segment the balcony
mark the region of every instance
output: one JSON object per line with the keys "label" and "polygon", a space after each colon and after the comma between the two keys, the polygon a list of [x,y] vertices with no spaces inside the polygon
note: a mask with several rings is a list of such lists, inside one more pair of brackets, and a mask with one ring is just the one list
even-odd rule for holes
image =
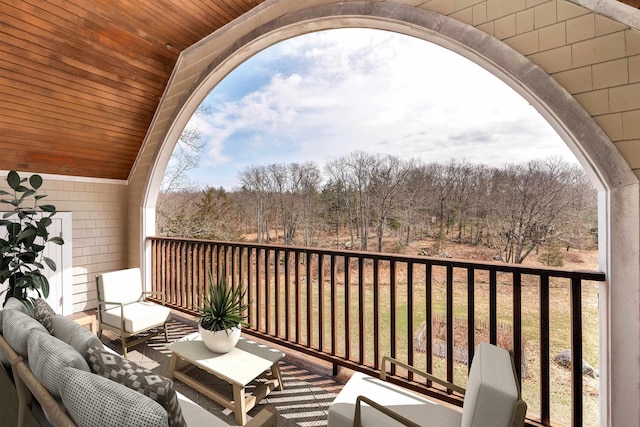
{"label": "balcony", "polygon": [[[552,359],[565,342],[573,360],[583,360],[585,352],[597,354],[597,302],[598,289],[605,276],[602,272],[574,271],[401,255],[256,244],[150,237],[152,257],[152,291],[164,291],[171,307],[194,315],[211,273],[216,281],[223,273],[233,286],[245,286],[251,305],[246,333],[332,364],[334,375],[344,368],[379,376],[380,357],[388,354],[465,387],[468,363],[478,342],[488,341],[513,350],[518,373],[522,379],[523,396],[529,407],[528,421],[531,426],[571,425],[581,426],[598,421],[599,402],[585,382],[581,363],[574,363],[566,373]],[[394,370],[391,377],[393,382],[453,404],[462,405],[461,400],[430,383],[414,381],[410,373]]]}

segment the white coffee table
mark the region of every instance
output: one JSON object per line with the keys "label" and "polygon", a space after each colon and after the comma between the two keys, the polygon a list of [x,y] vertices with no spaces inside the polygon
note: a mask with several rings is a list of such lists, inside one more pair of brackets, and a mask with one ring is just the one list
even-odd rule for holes
{"label": "white coffee table", "polygon": [[[234,412],[236,422],[243,426],[247,420],[246,412],[254,407],[257,403],[274,389],[283,389],[282,381],[278,361],[284,357],[284,353],[262,344],[241,337],[237,345],[231,352],[223,354],[214,353],[207,349],[201,339],[200,335],[196,332],[185,337],[167,346],[172,351],[168,374],[168,378],[177,379],[218,403]],[[193,366],[197,367],[229,383],[233,389],[233,400],[211,389],[183,372]],[[269,373],[264,382],[260,383],[251,394],[245,394],[245,387],[255,379]],[[178,367],[178,360],[184,361],[183,366]]]}

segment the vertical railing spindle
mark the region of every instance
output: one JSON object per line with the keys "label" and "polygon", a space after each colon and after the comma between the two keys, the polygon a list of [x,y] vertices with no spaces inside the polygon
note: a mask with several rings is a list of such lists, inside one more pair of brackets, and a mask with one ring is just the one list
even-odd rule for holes
{"label": "vertical railing spindle", "polygon": [[495,345],[497,342],[497,273],[495,269],[491,269],[489,275],[490,279],[489,298],[489,315],[490,343]]}
{"label": "vertical railing spindle", "polygon": [[324,350],[324,276],[323,265],[324,257],[320,252],[317,256],[318,282],[318,350]]}
{"label": "vertical railing spindle", "polygon": [[475,275],[475,270],[471,268],[467,268],[467,317],[468,321],[467,328],[467,351],[468,349],[467,365],[468,371],[470,369],[474,354],[475,348]]}
{"label": "vertical railing spindle", "polygon": [[[413,272],[414,266],[413,262],[409,262],[406,264],[407,272],[407,344],[408,350],[407,359],[407,363],[412,366],[414,365],[414,339],[413,335],[414,327],[414,312],[413,289]],[[409,379],[413,380],[413,374],[409,371]]]}
{"label": "vertical railing spindle", "polygon": [[380,270],[379,265],[381,260],[377,259],[373,261],[373,335],[373,340],[374,362],[373,366],[378,370],[380,367],[380,335],[379,331],[380,319]]}
{"label": "vertical railing spindle", "polygon": [[[397,326],[396,309],[397,305],[396,296],[396,261],[389,261],[389,268],[390,300],[390,353],[392,358],[397,358],[397,334],[396,336]],[[396,370],[396,365],[391,365],[391,374],[395,376]]]}
{"label": "vertical railing spindle", "polygon": [[550,314],[549,310],[550,306],[549,293],[549,275],[544,275],[540,277],[539,299],[540,311],[540,386],[541,408],[541,420],[543,425],[550,425],[550,355],[550,338],[549,334],[550,320]]}
{"label": "vertical railing spindle", "polygon": [[364,259],[362,256],[358,256],[358,295],[359,325],[358,338],[359,350],[358,359],[360,364],[363,364],[365,360],[365,322],[365,316],[363,315],[365,312],[365,296],[364,273]]}
{"label": "vertical railing spindle", "polygon": [[571,321],[571,372],[572,416],[572,427],[582,427],[583,423],[583,389],[582,366],[583,355],[582,346],[582,296],[581,281],[578,277],[571,279],[570,301]]}
{"label": "vertical railing spindle", "polygon": [[454,327],[453,298],[453,264],[447,264],[446,269],[446,311],[447,323],[446,327],[447,333],[447,339],[446,346],[447,350],[446,371],[447,381],[453,383],[454,379],[453,361],[454,357],[454,332],[453,325]]}
{"label": "vertical railing spindle", "polygon": [[522,373],[522,297],[521,274],[518,272],[514,272],[513,277],[513,351],[515,367],[519,384],[521,383]]}

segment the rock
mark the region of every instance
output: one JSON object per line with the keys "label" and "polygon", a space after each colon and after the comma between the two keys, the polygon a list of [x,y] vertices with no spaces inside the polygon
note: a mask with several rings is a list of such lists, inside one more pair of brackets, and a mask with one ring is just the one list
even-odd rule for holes
{"label": "rock", "polygon": [[[554,361],[560,365],[566,368],[571,368],[571,350],[565,350],[560,353],[554,357]],[[598,371],[594,368],[586,361],[583,358],[582,363],[582,374],[597,378],[599,375]]]}

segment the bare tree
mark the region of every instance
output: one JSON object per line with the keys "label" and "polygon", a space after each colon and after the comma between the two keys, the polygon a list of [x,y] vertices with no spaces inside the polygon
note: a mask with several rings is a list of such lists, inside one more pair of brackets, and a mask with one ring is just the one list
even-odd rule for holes
{"label": "bare tree", "polygon": [[399,213],[402,191],[414,166],[413,161],[404,161],[395,156],[388,155],[383,157],[378,157],[371,173],[371,180],[369,190],[370,205],[369,220],[375,230],[376,236],[376,251],[382,252],[383,240],[387,226],[393,215]]}
{"label": "bare tree", "polygon": [[[170,193],[196,189],[197,185],[189,179],[188,172],[198,167],[202,155],[202,151],[205,146],[205,142],[202,135],[202,131],[190,122],[184,129],[177,141],[166,168],[161,186],[161,192],[157,206],[161,207],[165,195]],[[206,113],[205,107],[201,106],[196,110],[195,115],[201,115]]]}
{"label": "bare tree", "polygon": [[355,196],[355,217],[360,244],[359,249],[365,251],[368,249],[370,210],[370,195],[371,173],[375,168],[378,160],[375,156],[362,152],[354,152],[347,156],[345,160],[345,164],[347,173],[347,187]]}
{"label": "bare tree", "polygon": [[348,227],[350,240],[348,247],[354,248],[355,242],[356,232],[354,227],[356,214],[356,199],[354,191],[350,186],[350,181],[347,158],[343,157],[329,162],[325,165],[325,172],[328,178],[323,190],[323,197],[325,209],[331,209],[327,216],[333,222],[336,235],[336,245],[339,245],[340,224],[343,222]]}
{"label": "bare tree", "polygon": [[268,218],[268,197],[271,186],[268,170],[266,166],[250,166],[239,172],[239,179],[242,185],[242,190],[246,193],[247,199],[252,203],[251,210],[253,211],[256,228],[257,238],[258,243],[262,243],[264,239],[269,239],[268,226],[269,223]]}
{"label": "bare tree", "polygon": [[495,241],[500,245],[503,261],[521,264],[533,250],[544,243],[546,239],[556,237],[560,232],[567,216],[581,197],[570,184],[573,172],[569,164],[558,159],[550,159],[544,161],[534,160],[524,164],[509,166],[494,179],[494,208],[491,222]]}
{"label": "bare tree", "polygon": [[301,164],[295,163],[291,165],[291,178],[293,182],[293,191],[296,196],[300,213],[304,246],[311,246],[313,242],[312,232],[316,226],[314,222],[316,215],[313,214],[318,211],[317,207],[319,188],[321,180],[321,176],[319,168],[312,162],[306,162]]}

